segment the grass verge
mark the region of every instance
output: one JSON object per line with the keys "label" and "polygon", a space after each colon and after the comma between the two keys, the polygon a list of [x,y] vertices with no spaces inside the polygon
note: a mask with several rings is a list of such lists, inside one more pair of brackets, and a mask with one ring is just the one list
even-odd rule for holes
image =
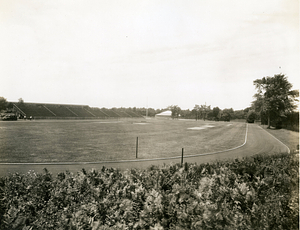
{"label": "grass verge", "polygon": [[289,148],[293,153],[296,149],[297,151],[297,145],[299,145],[299,132],[289,130],[285,129],[274,129],[276,128],[267,129],[267,125],[261,125],[262,128],[274,136],[282,142],[289,147]]}

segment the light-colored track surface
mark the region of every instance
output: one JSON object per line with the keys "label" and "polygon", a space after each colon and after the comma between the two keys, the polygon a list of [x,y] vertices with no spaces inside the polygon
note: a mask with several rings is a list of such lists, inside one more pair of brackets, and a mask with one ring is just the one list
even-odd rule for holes
{"label": "light-colored track surface", "polygon": [[[202,163],[211,162],[217,160],[222,160],[236,158],[240,158],[261,153],[271,154],[285,152],[289,152],[289,148],[273,136],[255,124],[249,124],[248,126],[247,139],[243,145],[228,151],[206,154],[184,158],[184,162],[194,163],[195,162],[199,164]],[[125,161],[89,163],[65,164],[0,164],[0,176],[3,176],[13,172],[26,173],[30,170],[34,170],[36,172],[41,172],[46,167],[50,172],[54,174],[68,170],[72,172],[80,171],[83,167],[85,170],[96,169],[101,169],[103,166],[117,168],[124,170],[128,168],[146,168],[152,165],[158,165],[174,163],[178,163],[182,160],[180,158],[164,159],[159,159],[135,161]]]}

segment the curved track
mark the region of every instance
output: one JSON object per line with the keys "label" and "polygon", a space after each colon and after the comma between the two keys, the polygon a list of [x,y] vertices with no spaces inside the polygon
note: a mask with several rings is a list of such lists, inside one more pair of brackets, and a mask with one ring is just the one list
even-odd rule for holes
{"label": "curved track", "polygon": [[[273,136],[257,125],[253,124],[248,124],[245,143],[241,146],[232,149],[219,152],[184,157],[184,162],[195,163],[204,163],[212,161],[246,157],[261,153],[271,154],[285,152],[290,152],[289,148]],[[123,161],[100,162],[94,163],[90,162],[84,163],[71,163],[49,164],[46,163],[42,164],[14,164],[6,163],[0,164],[0,176],[4,176],[10,173],[18,172],[21,173],[26,173],[30,170],[34,170],[36,172],[41,172],[45,167],[53,174],[67,170],[74,172],[80,171],[83,168],[89,170],[93,168],[98,169],[104,167],[102,166],[117,168],[124,170],[128,168],[146,168],[152,165],[159,165],[172,163],[178,163],[181,161],[180,157],[175,157],[173,158],[169,158],[141,160]]]}

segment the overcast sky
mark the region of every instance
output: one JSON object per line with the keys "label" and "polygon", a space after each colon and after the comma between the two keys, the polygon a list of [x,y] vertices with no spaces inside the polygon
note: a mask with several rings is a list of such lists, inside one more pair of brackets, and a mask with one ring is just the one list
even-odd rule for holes
{"label": "overcast sky", "polygon": [[0,95],[11,101],[17,101],[20,97],[26,102],[77,104],[89,105],[93,107],[141,107],[164,108],[170,105],[177,105],[184,109],[191,109],[197,104],[205,104],[221,108],[243,109],[250,106],[255,91],[253,80],[280,73],[286,74],[295,89],[299,89],[299,40],[299,0],[177,0],[118,0],[0,0]]}

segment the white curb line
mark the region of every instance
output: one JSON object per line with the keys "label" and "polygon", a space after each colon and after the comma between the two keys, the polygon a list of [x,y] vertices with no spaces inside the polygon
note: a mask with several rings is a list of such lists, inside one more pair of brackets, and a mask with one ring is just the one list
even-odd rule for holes
{"label": "white curb line", "polygon": [[290,152],[290,150],[288,146],[283,143],[283,142],[278,139],[273,135],[264,129],[260,126],[259,127],[269,134],[271,136],[274,138],[287,148],[288,152],[289,154]]}

